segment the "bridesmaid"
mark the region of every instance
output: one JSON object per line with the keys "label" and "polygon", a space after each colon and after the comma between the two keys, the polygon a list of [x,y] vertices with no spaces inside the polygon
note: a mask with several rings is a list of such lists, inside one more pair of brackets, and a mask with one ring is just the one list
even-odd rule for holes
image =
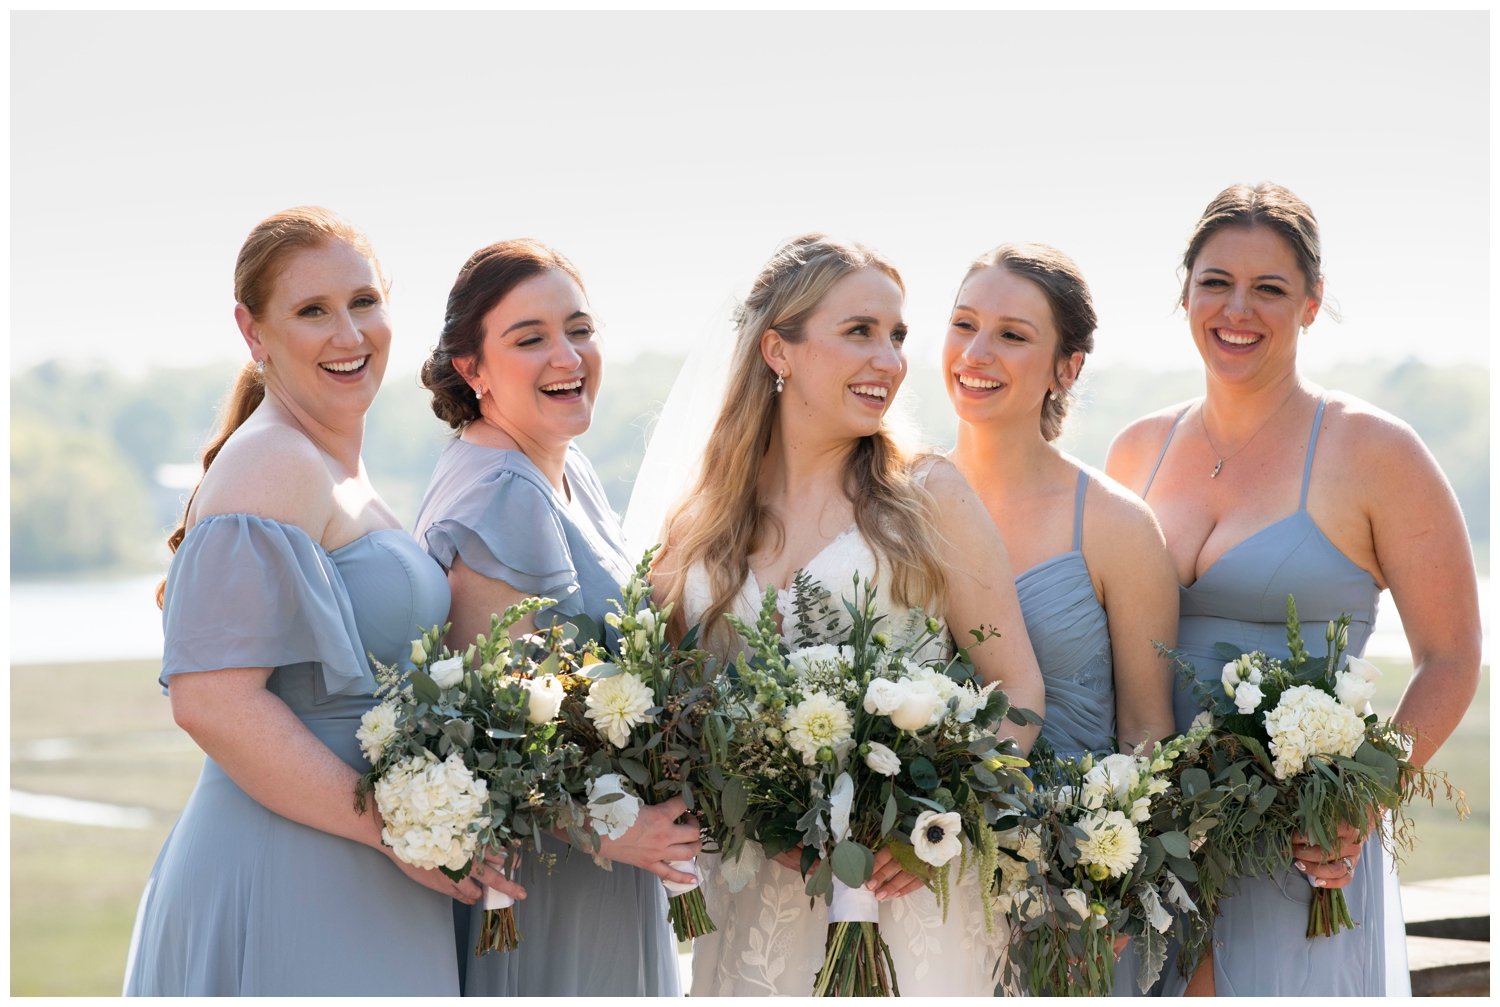
{"label": "bridesmaid", "polygon": [[1153,644],[1175,641],[1177,614],[1176,582],[1160,529],[1146,506],[1112,479],[1092,471],[1056,447],[1074,383],[1092,346],[1096,317],[1088,288],[1076,264],[1059,250],[1041,244],[1007,244],[976,259],[958,291],[944,348],[944,381],[960,424],[952,458],[996,523],[1019,576],[1015,583],[1025,624],[1046,686],[1046,715],[1040,736],[1060,753],[1128,751],[1172,734],[1171,670]]}
{"label": "bridesmaid", "polygon": [[[1375,619],[1378,594],[1388,587],[1401,613],[1415,670],[1393,718],[1414,732],[1413,762],[1424,764],[1458,724],[1476,689],[1481,649],[1477,589],[1467,532],[1454,494],[1430,453],[1407,424],[1352,396],[1320,388],[1302,377],[1296,364],[1299,341],[1322,307],[1323,284],[1317,223],[1309,206],[1281,185],[1228,187],[1209,204],[1187,245],[1182,299],[1192,339],[1205,365],[1205,396],[1140,419],[1119,434],[1108,458],[1108,472],[1142,494],[1162,525],[1181,588],[1180,647],[1202,681],[1216,683],[1223,664],[1212,655],[1216,641],[1285,657],[1284,605],[1294,594],[1303,620],[1314,625],[1350,613],[1349,653],[1361,655]],[[1381,842],[1346,831],[1341,848],[1329,851],[1297,843],[1297,873],[1244,880],[1217,920],[1212,961],[1200,970],[1191,989],[1227,995],[1379,995],[1405,992],[1404,933]],[[1311,886],[1344,888],[1358,927],[1327,939],[1303,937]],[[1179,729],[1198,711],[1190,691],[1180,686],[1175,704]],[[1169,973],[1167,993],[1181,991],[1181,978]]]}
{"label": "bridesmaid", "polygon": [[386,368],[391,335],[385,303],[387,288],[366,236],[325,209],[305,206],[277,214],[256,225],[235,264],[236,321],[255,361],[239,375],[219,433],[204,454],[205,473],[168,545],[176,553],[157,600],[163,607],[165,646],[161,677],[176,720],[208,755],[198,784],[160,854],[140,904],[126,970],[126,995],[448,995],[458,990],[451,945],[443,936],[452,898],[474,902],[480,881],[520,895],[492,864],[461,884],[402,864],[381,844],[378,812],[356,813],[351,795],[367,766],[354,736],[362,714],[372,707],[375,682],[365,655],[399,666],[420,629],[443,621],[450,600],[441,572],[405,533],[368,481],[361,454],[364,419]]}
{"label": "bridesmaid", "polygon": [[[457,432],[440,456],[416,522],[416,537],[447,572],[453,598],[449,643],[458,648],[489,632],[491,615],[532,594],[557,599],[557,604],[515,626],[516,634],[584,615],[600,626],[633,566],[622,547],[619,526],[593,468],[572,440],[588,430],[603,374],[601,351],[581,279],[569,260],[540,243],[525,239],[495,243],[472,254],[450,291],[442,334],[421,375],[436,415]],[[460,906],[457,936],[467,995],[572,996],[679,996],[676,945],[668,928],[662,880],[693,881],[664,862],[691,859],[699,849],[697,825],[672,823],[686,810],[680,798],[642,810],[637,824],[619,840],[604,839],[600,857],[617,862],[613,868],[546,836],[546,853],[558,859],[550,871],[531,856],[521,868],[521,880],[543,896],[516,908],[522,943],[515,951],[474,956],[469,935],[480,930],[477,918]]]}

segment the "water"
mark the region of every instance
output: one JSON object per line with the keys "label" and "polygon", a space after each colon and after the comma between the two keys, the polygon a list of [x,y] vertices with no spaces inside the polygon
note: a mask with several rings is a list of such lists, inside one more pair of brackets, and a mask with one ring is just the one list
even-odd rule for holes
{"label": "water", "polygon": [[[11,583],[11,664],[121,660],[126,659],[160,659],[162,652],[161,615],[154,602],[158,575],[94,581]],[[1372,657],[1405,659],[1410,657],[1395,604],[1387,592],[1382,597],[1376,627],[1366,651]],[[1484,663],[1491,664],[1492,646],[1490,631],[1491,597],[1489,577],[1479,578]]]}

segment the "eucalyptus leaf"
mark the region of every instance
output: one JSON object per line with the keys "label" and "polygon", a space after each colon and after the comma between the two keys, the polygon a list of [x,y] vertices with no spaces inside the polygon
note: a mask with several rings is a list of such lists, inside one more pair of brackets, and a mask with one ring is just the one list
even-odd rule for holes
{"label": "eucalyptus leaf", "polygon": [[861,844],[846,838],[835,846],[831,855],[832,873],[846,885],[852,888],[856,888],[868,882],[874,871],[874,855],[870,850]]}

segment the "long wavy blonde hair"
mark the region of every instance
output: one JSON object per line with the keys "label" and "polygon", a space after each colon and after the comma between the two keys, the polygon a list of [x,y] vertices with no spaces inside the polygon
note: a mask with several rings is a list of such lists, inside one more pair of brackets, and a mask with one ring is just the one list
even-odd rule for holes
{"label": "long wavy blonde hair", "polygon": [[[784,541],[784,529],[758,496],[760,467],[770,444],[776,412],[775,375],[761,356],[762,335],[773,329],[786,341],[798,345],[807,337],[802,327],[839,279],[865,268],[877,268],[905,290],[896,268],[872,249],[814,232],[786,241],[761,271],[735,316],[736,340],[724,401],[712,430],[695,484],[667,516],[667,545],[656,561],[675,571],[662,602],[673,603],[679,621],[687,572],[700,562],[708,572],[712,599],[701,621],[705,636],[722,637],[721,617],[730,608],[749,571],[749,556],[767,541]],[[854,509],[855,522],[877,557],[877,578],[882,564],[889,565],[889,595],[900,604],[926,606],[943,601],[947,584],[938,556],[933,499],[912,475],[914,457],[900,447],[883,424],[877,433],[860,438],[846,459],[843,488]]]}

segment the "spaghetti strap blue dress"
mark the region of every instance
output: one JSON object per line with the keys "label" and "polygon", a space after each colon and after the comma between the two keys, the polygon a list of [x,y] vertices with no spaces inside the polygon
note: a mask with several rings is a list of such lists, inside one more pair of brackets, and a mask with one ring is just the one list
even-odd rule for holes
{"label": "spaghetti strap blue dress", "polygon": [[1111,645],[1106,612],[1099,603],[1082,550],[1082,521],[1089,474],[1080,470],[1075,494],[1074,525],[1071,550],[1040,562],[1016,577],[1016,587],[1023,618],[1045,685],[1046,715],[1040,734],[1059,754],[1077,756],[1085,752],[1108,753],[1115,748],[1115,698]]}
{"label": "spaghetti strap blue dress", "polygon": [[[1326,401],[1320,400],[1306,448],[1298,509],[1231,548],[1192,584],[1182,587],[1178,647],[1202,685],[1217,687],[1224,663],[1213,650],[1219,642],[1286,658],[1285,610],[1287,595],[1294,595],[1302,622],[1316,627],[1345,613],[1351,616],[1348,653],[1361,656],[1374,626],[1380,589],[1369,574],[1338,550],[1307,512],[1308,488]],[[1387,914],[1399,921],[1399,895],[1389,880],[1387,857],[1377,837],[1366,841],[1353,882],[1344,890],[1357,927],[1326,938],[1304,937],[1313,888],[1293,869],[1273,877],[1243,878],[1222,905],[1213,940],[1216,993],[1221,996],[1378,996],[1396,992],[1404,971],[1404,934],[1388,932]],[[1201,708],[1190,683],[1178,682],[1173,710],[1178,730],[1185,730]],[[1165,972],[1164,995],[1180,995],[1186,983],[1174,968]],[[1145,498],[1183,414],[1179,414],[1142,493]]]}

